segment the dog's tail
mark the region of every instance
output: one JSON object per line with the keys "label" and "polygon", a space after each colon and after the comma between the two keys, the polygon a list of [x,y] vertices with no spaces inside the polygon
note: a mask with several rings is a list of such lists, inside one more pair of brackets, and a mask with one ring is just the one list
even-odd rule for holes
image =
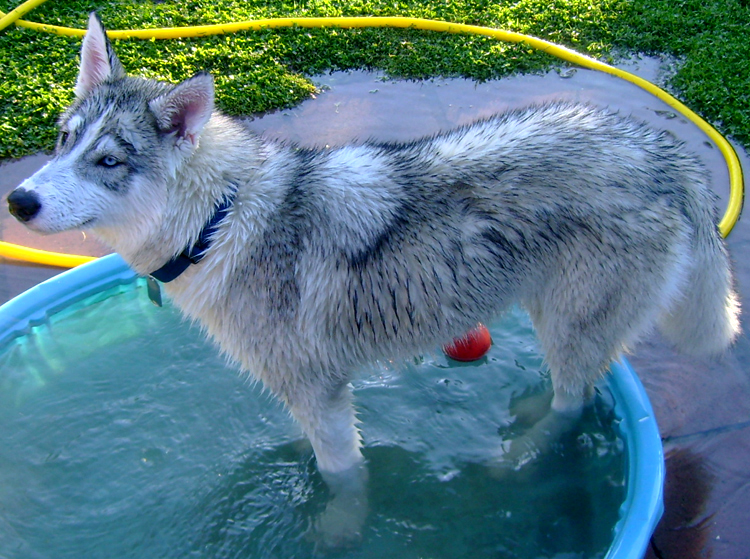
{"label": "dog's tail", "polygon": [[689,354],[720,354],[731,344],[740,332],[740,303],[735,291],[728,253],[716,227],[712,200],[705,199],[687,210],[688,217],[694,228],[686,280],[681,293],[672,303],[660,323],[660,331],[680,350]]}

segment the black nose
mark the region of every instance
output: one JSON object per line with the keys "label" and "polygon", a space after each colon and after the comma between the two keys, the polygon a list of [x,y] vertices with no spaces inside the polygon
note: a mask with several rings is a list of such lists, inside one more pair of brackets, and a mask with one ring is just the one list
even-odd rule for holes
{"label": "black nose", "polygon": [[41,203],[36,194],[32,191],[28,191],[22,188],[17,188],[8,196],[9,212],[21,222],[27,222],[34,218],[41,208]]}

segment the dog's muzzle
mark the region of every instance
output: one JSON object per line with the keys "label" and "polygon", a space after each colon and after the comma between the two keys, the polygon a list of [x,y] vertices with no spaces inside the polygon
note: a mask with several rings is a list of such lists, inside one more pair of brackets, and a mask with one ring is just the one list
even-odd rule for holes
{"label": "dog's muzzle", "polygon": [[42,205],[36,193],[19,187],[14,190],[8,197],[9,211],[15,218],[24,223],[28,222],[37,215]]}

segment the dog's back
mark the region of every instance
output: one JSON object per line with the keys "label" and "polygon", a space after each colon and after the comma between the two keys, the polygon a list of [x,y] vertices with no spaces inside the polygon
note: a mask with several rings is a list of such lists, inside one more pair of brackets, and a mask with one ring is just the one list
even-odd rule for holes
{"label": "dog's back", "polygon": [[[279,155],[284,164],[284,200],[269,219],[264,242],[248,248],[244,289],[253,292],[255,305],[268,305],[260,314],[293,321],[283,327],[286,335],[303,336],[321,346],[310,348],[311,355],[326,355],[341,370],[361,362],[422,351],[463,332],[478,320],[487,321],[512,302],[521,301],[531,312],[553,370],[578,371],[575,383],[590,382],[623,349],[658,322],[677,346],[715,353],[725,347],[737,332],[737,305],[731,286],[728,259],[715,227],[714,199],[708,192],[703,169],[670,134],[658,133],[628,119],[587,106],[555,104],[516,111],[440,135],[404,144],[366,144],[321,151],[292,149]],[[254,329],[246,335],[255,339],[263,335]],[[262,268],[250,263],[268,261]]]}

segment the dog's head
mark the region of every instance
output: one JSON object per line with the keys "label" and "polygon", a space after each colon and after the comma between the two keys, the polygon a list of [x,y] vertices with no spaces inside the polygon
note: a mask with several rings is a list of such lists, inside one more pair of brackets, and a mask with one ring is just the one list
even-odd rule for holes
{"label": "dog's head", "polygon": [[127,227],[132,233],[152,231],[158,226],[168,198],[168,185],[182,164],[197,148],[201,133],[213,110],[214,91],[212,78],[207,74],[199,74],[177,85],[127,76],[111,45],[101,21],[92,13],[82,47],[79,74],[75,88],[76,99],[59,120],[60,133],[53,159],[43,168],[16,188],[8,197],[10,213],[32,229],[44,233],[86,228],[107,231]]}

